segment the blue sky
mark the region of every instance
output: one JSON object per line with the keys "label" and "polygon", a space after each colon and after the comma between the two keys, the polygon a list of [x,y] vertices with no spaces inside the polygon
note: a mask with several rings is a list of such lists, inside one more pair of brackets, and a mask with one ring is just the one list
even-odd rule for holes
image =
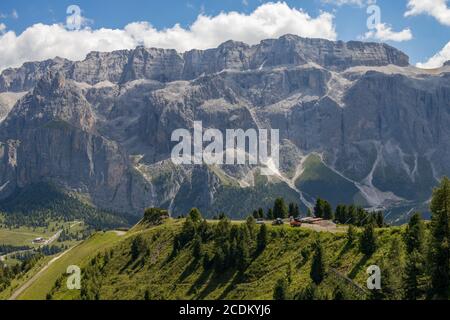
{"label": "blue sky", "polygon": [[[205,47],[215,45],[214,36],[219,40],[227,38],[228,27],[217,28],[206,36],[202,35],[188,35],[184,38],[184,30],[188,30],[197,21],[200,14],[212,18],[217,17],[221,12],[228,14],[234,11],[241,14],[236,23],[247,25],[257,22],[245,18],[269,1],[253,0],[167,0],[162,1],[134,0],[121,1],[105,0],[35,0],[0,0],[0,67],[14,66],[26,59],[40,59],[52,54],[76,58],[80,58],[70,48],[84,50],[97,49],[106,51],[117,48],[134,46],[129,39],[123,40],[94,32],[102,28],[123,30],[130,23],[146,21],[148,25],[133,32],[133,41],[140,37],[143,44],[150,45],[170,46],[172,40],[176,49],[189,49],[188,42],[201,46],[202,37],[205,37]],[[302,12],[308,16],[303,24],[294,21],[287,23],[281,22],[277,25],[279,29],[274,35],[285,30],[302,35],[309,35],[347,41],[351,40],[384,41],[406,52],[411,57],[411,63],[427,62],[432,57],[440,52],[438,59],[428,65],[433,66],[450,58],[450,3],[446,0],[379,0],[375,3],[380,9],[382,26],[368,35],[367,20],[369,16],[366,11],[372,0],[286,0],[277,4],[285,3],[291,11],[287,11],[280,6],[280,14],[287,12],[286,17],[277,15],[276,19],[298,19],[298,12]],[[82,29],[89,28],[92,32],[83,34],[83,39],[74,36],[74,41],[87,41],[91,33],[94,44],[64,44],[64,40],[55,38],[59,35],[71,41],[71,35],[64,30],[43,28],[31,33],[35,24],[63,26],[66,22],[68,5],[78,5],[82,11],[83,21]],[[261,25],[254,28],[242,28],[242,39],[257,42],[269,32]],[[176,23],[180,24],[181,31],[154,41],[150,39],[159,31],[173,27]],[[101,46],[99,37],[108,37],[106,42],[116,42]],[[45,50],[38,45],[48,46],[48,53],[36,52]],[[229,36],[240,37],[235,31],[230,31]],[[318,26],[325,26],[323,30],[315,32]],[[226,14],[223,19],[233,19]],[[219,23],[217,19],[208,23]],[[405,17],[408,10],[412,13]],[[28,35],[22,35],[28,29]],[[184,40],[186,43],[177,47]],[[208,29],[210,24],[204,24]],[[442,9],[437,12],[436,7]],[[423,7],[424,2],[429,4]],[[1,62],[3,56],[5,61]]]}

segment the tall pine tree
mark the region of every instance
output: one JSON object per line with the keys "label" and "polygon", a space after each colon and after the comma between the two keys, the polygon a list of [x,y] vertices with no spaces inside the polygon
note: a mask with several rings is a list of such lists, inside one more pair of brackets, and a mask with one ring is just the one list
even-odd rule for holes
{"label": "tall pine tree", "polygon": [[288,283],[285,277],[281,277],[277,282],[274,289],[273,299],[276,300],[286,300],[288,299],[287,295],[288,287]]}
{"label": "tall pine tree", "polygon": [[403,284],[404,298],[408,300],[417,300],[424,294],[424,270],[425,264],[424,255],[424,243],[425,231],[424,224],[419,213],[415,213],[411,218],[405,232],[404,239],[407,254],[406,261],[405,272],[403,280]]}
{"label": "tall pine tree", "polygon": [[274,218],[281,218],[283,219],[287,217],[288,215],[288,209],[285,203],[283,198],[277,198],[274,205],[273,212]]}
{"label": "tall pine tree", "polygon": [[439,187],[434,190],[431,205],[432,216],[431,235],[431,241],[429,261],[430,266],[431,286],[431,294],[433,298],[442,299],[448,299],[450,283],[450,250],[449,246],[450,236],[449,226],[450,210],[450,181],[446,176],[442,181]]}
{"label": "tall pine tree", "polygon": [[265,249],[268,243],[268,232],[267,227],[264,223],[263,225],[261,225],[259,232],[257,236],[257,252],[260,253]]}
{"label": "tall pine tree", "polygon": [[360,241],[360,248],[361,252],[367,256],[370,256],[375,252],[376,248],[376,239],[375,234],[374,227],[372,223],[368,223],[365,227],[363,233],[361,234]]}
{"label": "tall pine tree", "polygon": [[324,201],[320,198],[319,197],[316,201],[316,204],[314,208],[314,213],[315,217],[319,218],[323,218],[324,216]]}
{"label": "tall pine tree", "polygon": [[332,220],[334,219],[334,215],[333,210],[329,202],[328,201],[324,201],[323,204],[323,218],[327,220]]}
{"label": "tall pine tree", "polygon": [[315,245],[315,250],[311,267],[310,276],[313,281],[316,285],[319,285],[324,280],[325,274],[325,265],[324,260],[323,249],[321,244],[318,240]]}

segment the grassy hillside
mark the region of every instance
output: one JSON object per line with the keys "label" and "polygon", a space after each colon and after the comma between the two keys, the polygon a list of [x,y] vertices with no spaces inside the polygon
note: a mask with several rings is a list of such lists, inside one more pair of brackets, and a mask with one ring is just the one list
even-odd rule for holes
{"label": "grassy hillside", "polygon": [[[74,247],[68,251],[51,264],[24,292],[16,298],[20,300],[45,300],[48,292],[54,287],[56,282],[65,274],[68,266],[74,265],[81,266],[86,264],[97,254],[113,246],[116,242],[120,240],[120,236],[114,231],[108,232],[99,232],[88,239],[81,244]],[[68,299],[73,298],[72,292],[69,292]]]}
{"label": "grassy hillside", "polygon": [[[374,256],[367,258],[359,252],[357,242],[349,244],[344,233],[319,233],[306,229],[293,229],[287,226],[280,227],[268,226],[268,245],[261,253],[252,255],[248,264],[242,271],[232,266],[223,272],[217,272],[206,259],[214,254],[215,247],[214,241],[206,241],[202,246],[203,256],[198,259],[193,256],[193,244],[189,243],[177,252],[173,250],[175,237],[180,234],[184,220],[170,220],[160,226],[153,226],[138,225],[122,237],[112,232],[98,234],[72,250],[50,267],[43,276],[21,295],[19,299],[45,299],[50,290],[52,299],[145,299],[272,299],[274,287],[278,280],[288,275],[291,280],[288,289],[293,298],[311,284],[310,273],[314,244],[318,239],[324,247],[327,275],[323,283],[317,288],[317,295],[323,298],[331,298],[337,287],[344,291],[347,299],[362,299],[368,297],[352,283],[364,286],[367,278],[366,270],[369,265],[376,264],[388,268],[386,262],[394,244],[401,244],[401,228],[377,229],[379,247]],[[69,291],[66,287],[65,269],[72,264],[83,266],[82,290]],[[142,243],[137,256],[132,252],[136,242]],[[217,227],[217,222],[210,222],[211,230]],[[236,226],[244,223],[232,223]]]}
{"label": "grassy hillside", "polygon": [[326,166],[317,154],[311,154],[304,163],[304,170],[296,182],[296,186],[301,190],[315,198],[321,197],[327,199],[334,207],[340,203],[354,203],[360,205],[366,205],[365,201],[362,197],[357,187],[351,182],[347,180]]}

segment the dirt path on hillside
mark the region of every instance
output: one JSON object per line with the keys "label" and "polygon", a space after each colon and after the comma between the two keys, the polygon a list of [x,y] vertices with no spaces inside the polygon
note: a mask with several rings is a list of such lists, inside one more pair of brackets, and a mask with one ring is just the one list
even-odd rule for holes
{"label": "dirt path on hillside", "polygon": [[[65,251],[51,260],[40,270],[32,277],[28,280],[15,291],[14,292],[8,300],[15,300],[27,289],[42,276],[42,275],[50,266],[61,258],[72,250],[80,244],[78,244],[74,246]],[[118,230],[114,230],[115,233],[119,236],[123,236],[128,232],[124,231]],[[72,228],[75,224],[71,226]]]}
{"label": "dirt path on hillside", "polygon": [[55,257],[51,260],[40,270],[32,277],[28,280],[15,291],[14,292],[8,300],[15,300],[27,289],[42,276],[42,275],[50,266],[69,252],[74,248],[77,246],[73,246],[59,255]]}
{"label": "dirt path on hillside", "polygon": [[310,229],[313,230],[317,232],[321,232],[340,233],[344,233],[347,231],[347,227],[339,227],[336,225],[324,226],[312,224],[304,224],[303,223],[302,228]]}

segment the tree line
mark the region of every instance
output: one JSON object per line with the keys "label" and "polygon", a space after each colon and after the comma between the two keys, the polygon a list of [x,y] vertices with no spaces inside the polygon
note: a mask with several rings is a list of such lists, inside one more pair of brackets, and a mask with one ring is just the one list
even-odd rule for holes
{"label": "tree line", "polygon": [[[394,239],[388,252],[381,263],[382,279],[382,290],[372,290],[368,298],[373,299],[403,299],[408,300],[431,299],[448,299],[450,295],[450,230],[449,226],[450,212],[450,180],[445,177],[438,187],[434,190],[430,208],[432,213],[431,223],[425,223],[422,219],[420,213],[415,213],[411,218],[402,235],[402,244]],[[289,284],[287,275],[279,279],[274,289],[274,299],[303,299],[308,300],[321,298],[317,288],[327,276],[327,267],[324,257],[325,253],[321,243],[317,241],[310,272],[311,284],[302,292],[293,294],[289,290]],[[360,252],[369,258],[376,252],[378,245],[378,239],[375,227],[377,226],[376,219],[370,219],[370,222],[365,224],[363,230],[360,234],[351,224],[348,229],[347,236],[348,245],[352,245],[357,239]],[[342,288],[338,287],[334,290],[332,298],[337,300],[345,298]],[[399,257],[404,254],[406,257],[404,263],[400,261]]]}
{"label": "tree line", "polygon": [[270,208],[266,211],[262,208],[252,211],[252,216],[256,219],[264,219],[268,220],[281,219],[285,219],[289,217],[297,218],[303,216],[321,218],[327,220],[331,220],[337,223],[342,224],[358,226],[364,226],[368,224],[375,223],[379,228],[387,226],[384,220],[384,214],[382,211],[370,212],[359,206],[340,204],[334,210],[329,202],[321,198],[317,199],[313,210],[307,209],[307,213],[302,213],[299,208],[299,205],[295,203],[286,204],[284,198],[277,198],[274,203],[273,208]]}

